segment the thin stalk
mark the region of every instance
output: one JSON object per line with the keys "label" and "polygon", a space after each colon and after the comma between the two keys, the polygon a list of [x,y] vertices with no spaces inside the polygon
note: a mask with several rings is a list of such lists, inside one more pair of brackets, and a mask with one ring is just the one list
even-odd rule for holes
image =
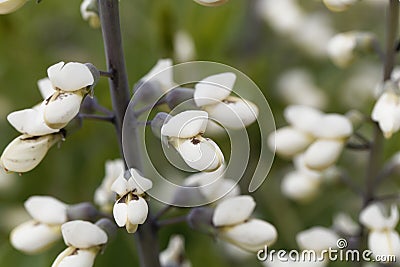
{"label": "thin stalk", "polygon": [[[135,168],[142,171],[140,137],[137,128],[136,115],[130,113],[128,127],[130,140],[123,145],[122,139],[122,127],[126,110],[127,110],[130,99],[130,92],[122,44],[119,14],[119,0],[98,0],[99,11],[107,64],[107,72],[112,73],[112,78],[109,79],[109,84],[113,108],[115,115],[115,125],[121,154],[128,168]],[[156,227],[153,221],[150,212],[146,223],[140,226],[138,230],[135,234],[135,238],[141,267],[160,267],[159,258],[159,247],[156,232]]]}

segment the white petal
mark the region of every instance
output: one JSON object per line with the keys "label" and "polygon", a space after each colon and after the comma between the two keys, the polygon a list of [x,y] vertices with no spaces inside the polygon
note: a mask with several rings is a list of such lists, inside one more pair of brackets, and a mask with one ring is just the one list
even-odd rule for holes
{"label": "white petal", "polygon": [[315,125],[315,129],[312,133],[318,138],[323,138],[332,139],[337,138],[337,139],[349,137],[353,132],[353,128],[351,123],[349,119],[342,115],[336,114],[329,114],[322,117]]}
{"label": "white petal", "polygon": [[389,92],[384,92],[380,97],[376,103],[373,109],[371,116],[373,120],[379,122],[379,125],[386,138],[390,138],[394,132],[397,132],[400,128],[400,99],[395,93]]}
{"label": "white petal", "polygon": [[224,226],[234,225],[240,223],[241,223],[248,219],[252,213],[254,209],[256,204],[254,200],[251,196],[243,195],[244,196],[239,196],[231,198],[226,199],[219,203],[215,209],[212,220],[215,227]]}
{"label": "white petal", "polygon": [[372,230],[394,229],[398,223],[399,219],[399,213],[396,205],[391,205],[390,216],[385,216],[383,212],[385,207],[380,204],[374,203],[368,206],[361,211],[359,219],[362,224],[368,228]]}
{"label": "white petal", "polygon": [[332,11],[337,12],[345,11],[346,10],[351,6],[357,2],[357,0],[323,0],[324,4]]}
{"label": "white petal", "polygon": [[144,177],[140,175],[137,171],[137,170],[131,168],[130,170],[129,170],[132,177],[128,180],[128,186],[130,190],[136,189],[136,194],[140,195],[149,190],[152,188],[153,184],[151,180]]}
{"label": "white petal", "polygon": [[146,82],[149,80],[158,82],[163,90],[163,91],[167,91],[171,89],[175,86],[175,84],[173,80],[173,75],[172,60],[170,59],[159,59],[155,66],[140,80],[142,80]]}
{"label": "white petal", "polygon": [[43,223],[53,225],[61,225],[67,221],[67,210],[66,212],[68,206],[64,203],[55,198],[48,196],[32,196],[26,200],[24,204],[25,208],[32,217],[36,220]]}
{"label": "white petal", "polygon": [[7,119],[12,126],[18,131],[23,134],[26,134],[32,136],[40,136],[57,132],[60,130],[58,129],[53,129],[47,126],[44,120],[44,109],[45,105],[43,103],[31,109],[26,109],[13,112],[8,115]]}
{"label": "white petal", "polygon": [[50,80],[51,79],[45,78],[41,79],[37,82],[37,83],[39,90],[43,99],[45,100],[52,96],[55,92],[55,91]]}
{"label": "white petal", "polygon": [[398,233],[394,231],[371,231],[368,236],[368,247],[372,252],[376,256],[381,256],[386,255],[384,256],[394,255],[398,257],[400,256],[400,238]]}
{"label": "white petal", "polygon": [[314,139],[312,135],[308,134],[290,126],[286,126],[281,128],[277,130],[269,136],[268,141],[269,146],[272,151],[276,148],[276,152],[281,155],[285,157],[292,157],[299,153],[303,151],[312,143]]}
{"label": "white petal", "polygon": [[298,246],[302,249],[309,250],[313,250],[317,252],[321,252],[323,250],[330,248],[335,248],[337,244],[339,237],[333,230],[324,227],[316,226],[301,232],[297,234],[296,239]]}
{"label": "white petal", "polygon": [[54,243],[61,238],[61,232],[59,227],[54,227],[34,221],[32,220],[24,223],[13,229],[10,235],[10,241],[13,247],[28,254],[32,254],[40,252],[48,248]]}
{"label": "white petal", "polygon": [[216,143],[210,139],[199,137],[194,137],[196,138],[184,140],[177,145],[176,148],[187,165],[194,169],[201,171],[213,171],[219,168],[224,162],[224,158],[222,152]]}
{"label": "white petal", "polygon": [[319,120],[323,114],[322,112],[314,108],[306,106],[298,105],[293,105],[287,107],[284,111],[284,116],[287,122],[296,128],[303,131],[307,133],[311,133],[314,131],[315,125]]}
{"label": "white petal", "polygon": [[20,173],[27,172],[31,170],[37,166],[42,160],[45,156],[49,148],[61,139],[61,135],[57,134],[54,134],[37,137],[30,137],[22,135],[13,140],[5,149],[0,159],[0,166],[4,168],[7,171],[16,172]]}
{"label": "white petal", "polygon": [[114,204],[113,209],[113,216],[115,220],[115,221],[119,227],[123,227],[126,225],[128,217],[128,205],[125,203],[118,203],[118,202]]}
{"label": "white petal", "polygon": [[0,14],[7,14],[11,13],[15,11],[24,5],[27,1],[28,0],[3,0],[1,1],[0,2]]}
{"label": "white petal", "polygon": [[304,160],[307,167],[314,170],[323,170],[335,164],[340,155],[342,151],[344,146],[344,142],[340,141],[332,140],[325,140],[321,139],[316,141],[309,146],[305,153]]}
{"label": "white petal", "polygon": [[224,128],[239,129],[246,127],[255,122],[258,116],[258,108],[255,104],[250,101],[238,98],[239,97],[229,97],[225,100],[217,104],[203,107],[208,112],[210,117],[223,126]]}
{"label": "white petal", "polygon": [[312,176],[308,176],[298,171],[293,171],[295,172],[291,172],[284,176],[281,186],[282,193],[287,197],[294,200],[301,201],[307,201],[312,199],[318,194],[320,187],[321,180],[319,176],[318,178]]}
{"label": "white petal", "polygon": [[119,177],[115,180],[111,186],[111,190],[118,194],[119,196],[123,196],[129,192],[131,191],[128,185],[128,181],[124,178],[124,174],[122,172]]}
{"label": "white petal", "polygon": [[44,119],[47,125],[52,128],[60,129],[67,125],[79,112],[80,106],[83,99],[83,95],[79,92],[75,93],[60,93],[56,99],[49,101],[46,105],[44,109]]}
{"label": "white petal", "polygon": [[76,91],[91,85],[94,83],[94,78],[91,72],[88,67],[84,64],[75,62],[70,62],[66,64],[64,62],[60,62],[48,68],[47,72],[50,80],[54,88],[60,89],[64,91]]}
{"label": "white petal", "polygon": [[168,245],[168,247],[163,251],[159,255],[161,266],[177,266],[181,267],[181,263],[183,259],[184,255],[184,238],[179,235],[175,235],[170,238]]}
{"label": "white petal", "polygon": [[76,248],[84,249],[93,247],[107,243],[108,239],[107,234],[101,228],[94,224],[87,221],[76,220],[74,221],[70,221],[62,225],[61,229],[65,244],[68,246],[72,246]]}
{"label": "white petal", "polygon": [[219,103],[227,98],[230,94],[236,80],[236,74],[229,72],[225,72],[227,73],[222,73],[210,76],[207,77],[199,82],[195,85],[194,100],[197,106],[201,106],[215,104]]}
{"label": "white petal", "polygon": [[59,254],[52,265],[52,267],[92,267],[97,253],[93,250],[78,249],[73,247],[69,247]]}
{"label": "white petal", "polygon": [[148,206],[146,200],[139,196],[138,200],[133,200],[128,203],[128,219],[131,224],[142,224],[146,221],[148,213]]}
{"label": "white petal", "polygon": [[161,134],[164,136],[183,138],[188,138],[193,137],[199,134],[204,132],[206,128],[208,119],[208,113],[204,111],[191,110],[185,111],[178,114],[174,116],[166,123],[162,126],[161,130]]}
{"label": "white petal", "polygon": [[256,252],[261,249],[274,243],[277,237],[277,232],[274,226],[267,222],[257,219],[252,219],[242,224],[239,224],[235,226],[222,229],[220,233],[220,237],[233,244],[245,250]]}

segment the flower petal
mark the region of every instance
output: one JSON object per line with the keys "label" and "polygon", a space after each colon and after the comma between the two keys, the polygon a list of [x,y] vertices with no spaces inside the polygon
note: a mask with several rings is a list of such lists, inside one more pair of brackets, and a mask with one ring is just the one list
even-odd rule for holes
{"label": "flower petal", "polygon": [[128,181],[124,178],[124,173],[121,173],[117,179],[113,182],[111,186],[111,190],[118,194],[121,197],[125,195],[129,192],[131,191],[128,185]]}
{"label": "flower petal", "polygon": [[50,80],[51,79],[45,78],[41,79],[37,82],[37,85],[41,94],[42,98],[45,100],[52,96],[56,91],[54,89]]}
{"label": "flower petal", "polygon": [[304,159],[305,165],[311,169],[316,170],[322,170],[326,169],[336,163],[336,162],[340,155],[342,151],[344,146],[344,142],[335,140],[326,140],[322,139],[316,141],[309,146],[305,153]]}
{"label": "flower petal", "polygon": [[183,138],[188,138],[193,137],[199,134],[204,132],[206,128],[208,119],[208,113],[204,111],[191,110],[185,111],[178,114],[174,116],[170,119],[162,126],[161,131],[161,135],[165,136]]}
{"label": "flower petal", "polygon": [[220,233],[220,237],[233,244],[247,251],[256,252],[265,247],[270,245],[274,243],[277,238],[277,231],[273,225],[265,221],[257,219],[252,219],[244,223],[234,226],[221,229]]}
{"label": "flower petal", "polygon": [[74,62],[70,62],[65,64],[64,62],[60,62],[49,67],[47,71],[49,78],[54,88],[57,88],[63,91],[70,91],[68,92],[76,91],[80,89],[88,87],[94,83],[94,78],[89,68],[85,64]]}
{"label": "flower petal", "polygon": [[79,249],[73,247],[69,247],[59,254],[52,265],[52,267],[92,267],[94,263],[95,258],[97,254],[95,250],[91,250]]}
{"label": "flower petal", "polygon": [[67,221],[67,207],[69,206],[55,198],[48,196],[32,196],[26,200],[24,204],[25,208],[32,217],[36,220],[43,223],[51,225],[61,225]]}
{"label": "flower petal", "polygon": [[200,81],[195,85],[194,100],[197,106],[202,106],[215,104],[219,103],[227,98],[230,94],[236,80],[236,74],[229,72],[225,72],[227,73],[222,73],[214,75],[209,76],[204,79]]}
{"label": "flower petal", "polygon": [[398,257],[400,256],[400,239],[399,234],[395,231],[371,231],[368,236],[368,247],[372,252],[374,256],[381,256],[386,255],[384,256],[394,255]]}
{"label": "flower petal", "polygon": [[70,221],[62,225],[61,229],[65,244],[68,246],[72,246],[76,248],[84,249],[93,247],[107,243],[108,237],[104,230],[94,224],[87,221],[76,220],[74,221]]}
{"label": "flower petal", "polygon": [[173,75],[172,60],[170,59],[159,59],[156,64],[141,80],[145,82],[149,82],[149,81],[153,82],[156,81],[160,85],[164,92],[165,92],[171,89],[175,86],[175,82],[173,80]]}
{"label": "flower petal", "polygon": [[349,119],[342,115],[336,114],[329,114],[322,117],[315,125],[316,126],[313,134],[318,138],[335,139],[346,138],[350,136],[353,132],[353,128],[351,123]]}
{"label": "flower petal", "polygon": [[397,132],[400,128],[400,98],[395,93],[389,92],[384,92],[380,97],[376,103],[373,109],[371,116],[373,120],[379,122],[379,125],[386,138],[390,138],[394,132]]}
{"label": "flower petal", "polygon": [[268,141],[269,146],[271,150],[277,149],[276,150],[277,153],[285,157],[292,157],[302,152],[312,143],[314,139],[312,135],[306,133],[296,129],[296,128],[290,126],[286,126],[281,128],[277,130],[269,136]]}
{"label": "flower petal", "polygon": [[129,171],[131,175],[131,177],[128,181],[128,187],[131,191],[134,189],[136,189],[136,194],[140,195],[149,190],[152,188],[153,184],[151,180],[144,177],[140,174],[138,172],[136,169],[131,168]]}
{"label": "flower petal", "polygon": [[247,195],[242,195],[244,196],[239,196],[231,198],[226,199],[220,202],[216,207],[212,219],[214,226],[218,227],[221,226],[226,226],[238,224],[243,222],[248,219],[254,210],[256,204],[253,198]]}
{"label": "flower petal", "polygon": [[339,237],[334,231],[328,228],[317,226],[311,228],[301,232],[297,234],[296,239],[298,246],[302,249],[309,250],[313,250],[317,252],[321,252],[323,250],[336,247],[337,242]]}
{"label": "flower petal", "polygon": [[115,221],[119,227],[123,227],[126,225],[128,217],[128,205],[125,203],[118,203],[118,202],[114,204],[113,209],[113,216],[115,220]]}
{"label": "flower petal", "polygon": [[305,132],[312,134],[314,130],[316,122],[323,116],[322,112],[314,108],[306,106],[300,105],[292,105],[287,107],[284,111],[284,116],[287,122],[296,128]]}
{"label": "flower petal", "polygon": [[209,116],[224,127],[234,129],[240,129],[248,126],[253,123],[257,119],[258,115],[258,108],[255,104],[250,101],[246,100],[236,97],[229,97],[225,100],[217,104],[204,107],[204,109],[208,112]]}
{"label": "flower petal", "polygon": [[383,212],[385,207],[378,203],[373,203],[368,206],[361,211],[359,219],[362,224],[371,230],[378,231],[388,229],[394,229],[399,221],[399,213],[396,205],[391,205],[390,216],[385,216]]}
{"label": "flower petal", "polygon": [[0,14],[7,14],[11,13],[15,11],[24,5],[27,1],[28,0],[9,0],[3,1],[5,0],[1,1],[0,2]]}
{"label": "flower petal", "polygon": [[128,219],[131,224],[142,224],[146,221],[148,213],[148,207],[147,203],[145,199],[139,196],[138,200],[133,200],[128,203]]}

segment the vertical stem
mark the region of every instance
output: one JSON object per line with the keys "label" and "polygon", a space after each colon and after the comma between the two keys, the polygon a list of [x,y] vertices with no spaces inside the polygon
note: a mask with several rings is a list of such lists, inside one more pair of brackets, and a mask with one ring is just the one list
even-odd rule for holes
{"label": "vertical stem", "polygon": [[[128,107],[130,99],[130,92],[122,44],[119,13],[119,0],[98,0],[99,10],[99,14],[101,22],[108,72],[112,73],[109,83],[113,109],[115,114],[115,124],[121,155],[125,160],[127,167],[142,170],[140,139],[137,128],[137,119],[133,112],[129,112],[129,132],[130,138],[128,142],[123,143],[122,127],[124,120],[125,113]],[[135,236],[141,267],[159,267],[159,250],[156,232],[156,227],[149,212],[149,217],[146,223],[140,226]]]}

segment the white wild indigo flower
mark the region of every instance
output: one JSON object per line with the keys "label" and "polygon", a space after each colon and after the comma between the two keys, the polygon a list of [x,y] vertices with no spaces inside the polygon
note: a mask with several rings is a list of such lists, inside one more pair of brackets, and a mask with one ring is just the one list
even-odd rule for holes
{"label": "white wild indigo flower", "polygon": [[326,7],[332,11],[337,12],[345,11],[346,10],[353,5],[359,1],[357,0],[323,0],[324,3]]}
{"label": "white wild indigo flower", "polygon": [[375,38],[373,34],[366,32],[361,32],[349,31],[351,32],[340,33],[334,36],[329,42],[327,48],[327,52],[333,63],[339,67],[344,68],[348,66],[353,62],[356,57],[358,52],[367,52],[372,49],[373,43]]}
{"label": "white wild indigo flower", "polygon": [[86,21],[88,21],[89,25],[93,28],[99,28],[100,26],[100,20],[98,12],[97,1],[95,0],[83,0],[82,4],[81,2],[80,10],[82,18]]}
{"label": "white wild indigo flower", "polygon": [[230,95],[236,80],[236,74],[229,72],[209,76],[200,81],[195,85],[194,98],[196,105],[204,110],[208,113],[210,118],[214,120],[218,123],[227,128],[238,129],[243,128],[253,123],[257,119],[258,113],[258,109],[256,105],[250,101]]}
{"label": "white wild indigo flower", "polygon": [[400,129],[400,99],[399,95],[395,92],[388,90],[381,95],[377,101],[372,111],[371,117],[374,121],[378,122],[381,129],[385,137],[385,138],[389,138],[396,132]]}
{"label": "white wild indigo flower", "polygon": [[0,167],[4,169],[5,171],[10,172],[24,173],[29,171],[36,167],[43,159],[47,153],[47,152],[53,145],[62,140],[63,136],[61,133],[55,133],[42,136],[33,137],[24,135],[22,135],[14,139],[4,150],[0,158]]}
{"label": "white wild indigo flower", "polygon": [[185,258],[185,253],[184,240],[183,236],[179,235],[175,235],[171,237],[170,237],[168,245],[168,247],[160,253],[159,258],[161,266],[162,267],[190,267],[192,266],[190,262]]}
{"label": "white wild indigo flower", "polygon": [[0,0],[0,14],[8,14],[13,12],[22,7],[28,0]]}
{"label": "white wild indigo flower", "polygon": [[277,237],[277,232],[274,226],[267,222],[259,219],[254,219],[250,217],[255,207],[255,200],[250,196],[246,196],[242,195],[226,199],[218,203],[216,207],[212,218],[212,222],[217,231],[218,237],[239,247],[247,251],[256,252],[274,243]]}
{"label": "white wild indigo flower", "polygon": [[395,229],[399,221],[399,214],[398,209],[396,205],[392,205],[390,209],[390,214],[385,214],[384,211],[385,211],[383,206],[377,203],[373,203],[368,206],[361,211],[359,218],[360,223],[367,227],[369,231],[368,236],[368,247],[372,252],[374,256],[387,255],[394,255],[399,258],[400,254],[400,238],[398,233]]}
{"label": "white wild indigo flower", "polygon": [[118,177],[124,173],[125,167],[124,163],[122,159],[118,159],[114,160],[110,160],[106,161],[105,166],[105,176],[100,186],[96,190],[94,196],[94,203],[99,206],[102,210],[107,211],[111,211],[113,205],[115,201],[115,194],[112,190],[111,187],[114,182]]}
{"label": "white wild indigo flower", "polygon": [[26,222],[13,229],[10,235],[10,241],[13,247],[25,253],[32,254],[40,252],[51,246],[55,242],[61,238],[61,233],[60,229],[61,225],[67,221],[67,205],[64,203],[50,196],[33,196],[26,200],[24,204],[27,211],[32,218],[32,220]]}
{"label": "white wild indigo flower", "polygon": [[68,248],[59,254],[52,265],[52,267],[89,267],[93,266],[96,255],[101,251],[103,245],[107,243],[108,237],[105,231],[95,224],[85,221],[75,220],[63,224],[61,228],[63,239]]}
{"label": "white wild indigo flower", "polygon": [[148,212],[148,205],[145,199],[145,192],[152,188],[152,181],[142,176],[134,169],[129,170],[130,175],[129,180],[125,179],[123,173],[115,180],[111,187],[111,188],[117,195],[117,200],[114,205],[113,210],[113,215],[116,222],[119,227],[126,227],[127,233],[135,233],[139,224],[143,224],[147,218]]}
{"label": "white wild indigo flower", "polygon": [[284,112],[285,119],[291,125],[279,129],[270,135],[268,142],[271,149],[276,149],[276,152],[282,156],[291,158],[299,154],[304,153],[304,162],[307,167],[313,170],[321,171],[326,169],[335,164],[342,151],[347,140],[353,132],[353,127],[349,119],[342,115],[338,114],[325,114],[318,110],[307,106],[294,105],[286,108]]}
{"label": "white wild indigo flower", "polygon": [[169,142],[178,152],[187,165],[196,170],[209,172],[218,169],[224,162],[224,157],[221,150],[215,142],[208,138],[204,138],[202,135],[205,131],[208,119],[208,115],[206,111],[190,110],[179,113],[170,119],[162,126],[161,131],[162,137],[167,137]]}
{"label": "white wild indigo flower", "polygon": [[206,6],[218,6],[223,4],[227,2],[229,0],[193,0],[196,2],[201,5]]}

